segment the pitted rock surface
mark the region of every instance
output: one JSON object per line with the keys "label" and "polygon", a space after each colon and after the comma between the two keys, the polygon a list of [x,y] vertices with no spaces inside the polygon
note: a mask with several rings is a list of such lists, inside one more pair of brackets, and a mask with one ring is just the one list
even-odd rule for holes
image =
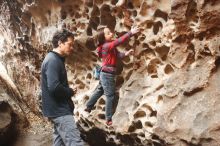
{"label": "pitted rock surface", "polygon": [[[76,32],[75,52],[67,61],[67,66],[69,83],[77,87],[79,92],[72,98],[75,104],[75,117],[86,141],[91,145],[100,146],[106,145],[141,146],[155,145],[184,146],[198,145],[205,146],[220,146],[220,113],[220,82],[219,78],[220,34],[220,0],[214,0],[126,0],[50,0],[2,0],[0,4],[0,64],[1,94],[9,103],[19,113],[28,117],[32,114],[42,120],[40,102],[40,66],[44,57],[48,51],[52,49],[51,38],[56,31],[63,28]],[[134,25],[138,25],[142,31],[117,48],[121,51],[135,49],[134,56],[126,57],[121,63],[121,71],[116,80],[118,96],[115,100],[114,106],[113,125],[109,127],[105,125],[105,96],[101,97],[90,114],[84,113],[85,105],[98,83],[92,76],[94,66],[101,63],[96,54],[96,45],[95,36],[99,28],[106,26],[115,31],[115,36],[120,36],[130,29]]]}

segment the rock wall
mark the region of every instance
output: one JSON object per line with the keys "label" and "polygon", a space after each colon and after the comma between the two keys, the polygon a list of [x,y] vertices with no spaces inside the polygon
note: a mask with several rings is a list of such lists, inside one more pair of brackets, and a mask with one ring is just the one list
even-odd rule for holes
{"label": "rock wall", "polygon": [[[0,98],[9,101],[17,106],[16,110],[40,117],[39,93],[40,65],[45,55],[51,48],[50,41],[53,33],[62,28],[76,32],[77,36],[75,47],[75,52],[67,61],[69,83],[78,87],[78,94],[73,99],[76,105],[75,116],[87,141],[92,145],[98,146],[109,145],[124,145],[139,146],[151,145],[188,146],[192,145],[213,146],[220,146],[220,123],[220,110],[219,89],[220,82],[218,78],[219,72],[220,28],[220,0],[214,0],[118,0],[79,0],[75,1],[67,0],[57,0],[53,1],[45,0],[2,0],[0,4],[0,63],[1,67],[0,78],[4,86]],[[122,51],[133,48],[136,52],[133,56],[125,58],[121,63],[122,69],[116,80],[119,97],[115,101],[114,106],[113,127],[107,127],[104,122],[105,100],[104,95],[97,103],[95,109],[89,115],[84,112],[85,104],[98,82],[92,76],[92,68],[101,62],[96,55],[94,37],[99,27],[106,26],[115,31],[116,36],[120,36],[130,29],[132,25],[140,25],[141,32],[122,45],[117,48]],[[6,93],[10,98],[4,99]]]}

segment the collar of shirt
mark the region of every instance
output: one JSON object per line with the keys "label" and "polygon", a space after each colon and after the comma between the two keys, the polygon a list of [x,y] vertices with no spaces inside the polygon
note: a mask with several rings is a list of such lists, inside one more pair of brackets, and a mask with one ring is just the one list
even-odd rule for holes
{"label": "collar of shirt", "polygon": [[65,57],[63,57],[58,53],[54,51],[49,51],[51,52],[58,56],[64,63],[65,61]]}

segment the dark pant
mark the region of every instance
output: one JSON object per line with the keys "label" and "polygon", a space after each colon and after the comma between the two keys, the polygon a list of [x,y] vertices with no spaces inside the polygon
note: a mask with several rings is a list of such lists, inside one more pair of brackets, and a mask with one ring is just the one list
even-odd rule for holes
{"label": "dark pant", "polygon": [[99,84],[96,88],[94,92],[91,97],[87,103],[87,108],[92,109],[92,108],[100,97],[104,94],[106,97],[106,109],[105,107],[106,113],[106,120],[111,120],[112,116],[112,109],[113,101],[115,97],[115,75],[109,73],[101,72],[100,75],[100,80]]}

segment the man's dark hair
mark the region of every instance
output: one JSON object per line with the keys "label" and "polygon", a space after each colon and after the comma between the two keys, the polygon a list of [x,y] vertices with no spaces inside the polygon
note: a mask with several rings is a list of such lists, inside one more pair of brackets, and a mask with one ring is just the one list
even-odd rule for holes
{"label": "man's dark hair", "polygon": [[59,46],[58,43],[60,40],[62,43],[66,42],[69,37],[70,37],[74,38],[74,34],[71,32],[65,29],[61,30],[63,31],[59,31],[55,33],[52,39],[52,43],[54,48],[57,48]]}

